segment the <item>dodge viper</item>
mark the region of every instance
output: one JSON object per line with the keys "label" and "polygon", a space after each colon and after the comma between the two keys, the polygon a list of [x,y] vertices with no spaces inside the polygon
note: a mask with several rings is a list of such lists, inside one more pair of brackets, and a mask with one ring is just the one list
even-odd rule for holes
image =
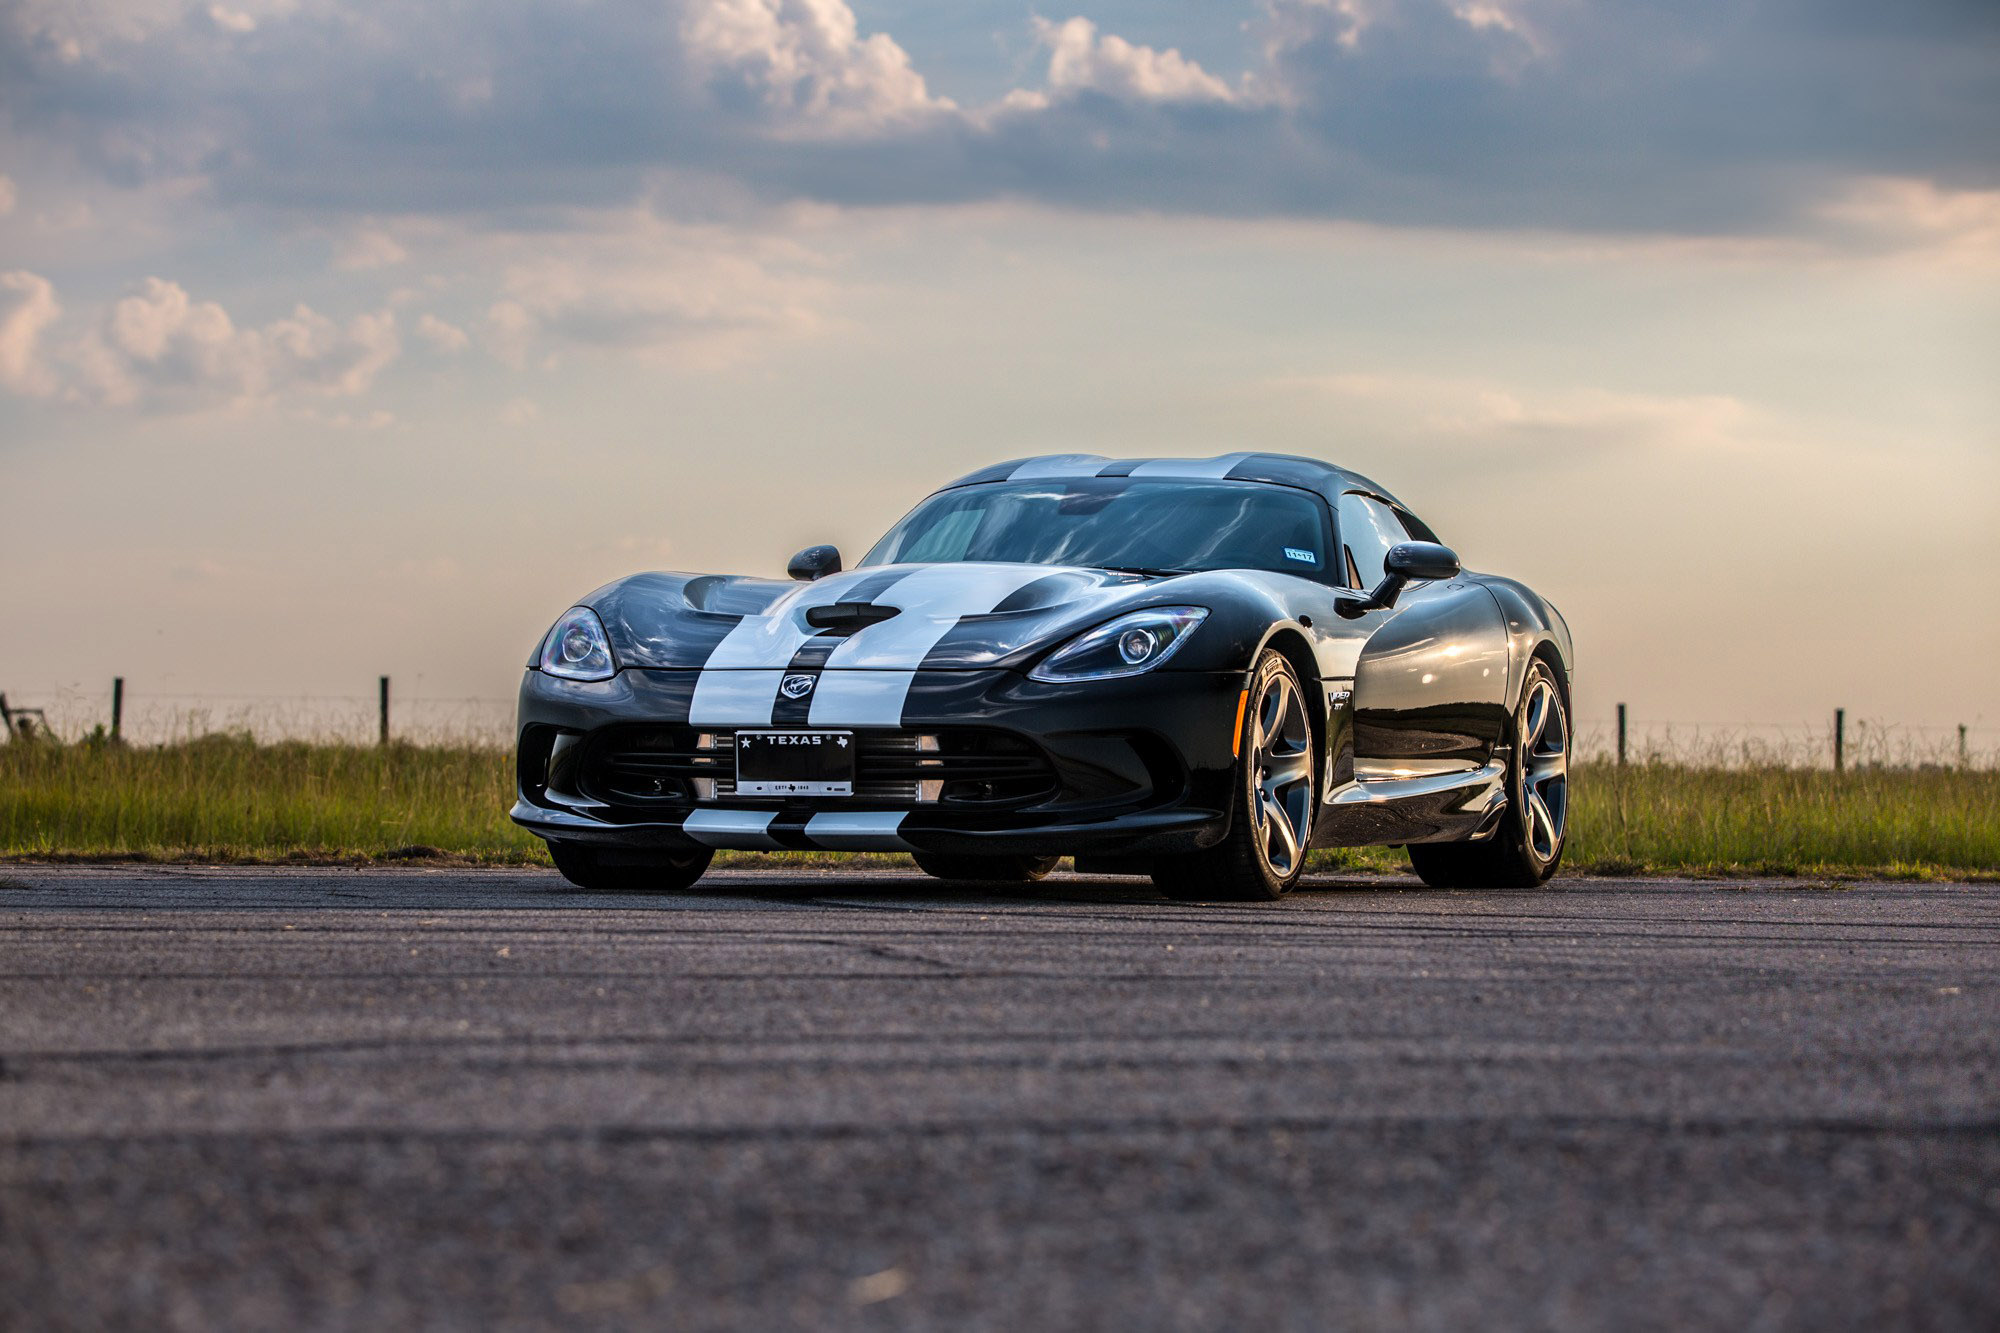
{"label": "dodge viper", "polygon": [[927,873],[952,880],[1031,881],[1070,856],[1079,872],[1148,875],[1169,896],[1202,899],[1274,899],[1299,881],[1311,847],[1399,844],[1432,886],[1534,886],[1548,879],[1562,858],[1567,820],[1572,638],[1556,608],[1518,581],[1467,570],[1427,525],[1378,483],[1322,461],[1254,452],[1194,460],[1052,455],[990,466],[936,490],[848,570],[833,546],[808,547],[790,561],[790,579],[646,572],[605,585],[563,613],[534,648],[519,695],[517,822],[546,841],[558,870],[573,884],[595,890],[686,888],[720,849],[829,849],[908,852]]}

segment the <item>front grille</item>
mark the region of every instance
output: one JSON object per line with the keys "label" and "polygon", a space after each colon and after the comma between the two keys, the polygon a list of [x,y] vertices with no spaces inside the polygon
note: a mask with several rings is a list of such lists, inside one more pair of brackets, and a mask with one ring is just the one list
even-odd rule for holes
{"label": "front grille", "polygon": [[[1058,788],[1055,771],[1044,753],[1025,738],[1003,731],[972,728],[947,728],[921,731],[855,731],[857,750],[855,795],[847,799],[888,804],[934,804],[951,807],[1006,808],[1048,799]],[[584,788],[592,798],[613,806],[652,807],[687,805],[735,797],[733,729],[625,727],[608,729],[593,737],[585,764]]]}

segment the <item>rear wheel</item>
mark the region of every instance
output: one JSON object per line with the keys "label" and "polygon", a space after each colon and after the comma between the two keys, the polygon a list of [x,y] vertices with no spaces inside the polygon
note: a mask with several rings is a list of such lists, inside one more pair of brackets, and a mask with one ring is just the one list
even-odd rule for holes
{"label": "rear wheel", "polygon": [[1020,883],[1039,881],[1051,872],[1060,861],[1060,857],[1049,856],[913,853],[913,859],[921,870],[941,880],[956,881]]}
{"label": "rear wheel", "polygon": [[1316,809],[1315,742],[1307,703],[1294,670],[1281,654],[1267,650],[1253,675],[1239,745],[1236,797],[1229,834],[1216,847],[1156,863],[1151,877],[1167,895],[1185,900],[1272,901],[1291,889],[1302,875]]}
{"label": "rear wheel", "polygon": [[1535,887],[1550,879],[1559,865],[1566,842],[1568,804],[1567,767],[1572,742],[1566,701],[1553,668],[1538,658],[1530,668],[1515,721],[1515,735],[1507,787],[1509,804],[1499,828],[1486,842],[1411,844],[1408,848],[1413,867],[1426,884],[1436,887]]}
{"label": "rear wheel", "polygon": [[607,853],[586,845],[549,840],[548,849],[556,867],[567,881],[578,888],[602,892],[666,892],[686,889],[700,879],[712,860],[713,852],[705,847],[675,854],[660,853],[641,860],[622,853]]}

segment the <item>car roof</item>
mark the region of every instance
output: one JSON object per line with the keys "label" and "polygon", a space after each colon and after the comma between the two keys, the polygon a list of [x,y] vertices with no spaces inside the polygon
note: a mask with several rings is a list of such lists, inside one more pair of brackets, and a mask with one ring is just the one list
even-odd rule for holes
{"label": "car roof", "polygon": [[1345,491],[1362,490],[1402,507],[1397,498],[1367,477],[1315,458],[1268,453],[1240,452],[1205,458],[1139,458],[1117,459],[1091,454],[1054,454],[1012,460],[972,472],[946,485],[942,490],[997,482],[1048,479],[1139,476],[1166,479],[1247,481],[1283,485],[1317,492],[1333,502]]}

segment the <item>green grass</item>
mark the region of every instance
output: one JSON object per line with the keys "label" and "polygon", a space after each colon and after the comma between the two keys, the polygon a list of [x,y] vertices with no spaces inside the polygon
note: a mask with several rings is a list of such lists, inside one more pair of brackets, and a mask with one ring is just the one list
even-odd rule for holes
{"label": "green grass", "polygon": [[1780,767],[1696,768],[1679,766],[1583,764],[1574,769],[1571,866],[1606,873],[1643,866],[1726,873],[1802,874],[1862,870],[1893,877],[1987,874],[2000,870],[2000,770],[1865,768],[1844,773]]}
{"label": "green grass", "polygon": [[469,860],[516,864],[544,860],[540,842],[506,821],[512,759],[504,750],[480,747],[379,747],[293,743],[260,744],[228,735],[154,748],[95,745],[10,745],[0,749],[0,855],[38,857],[136,856],[161,859],[373,859],[432,848]]}
{"label": "green grass", "polygon": [[[544,864],[542,844],[505,820],[512,793],[511,757],[494,748],[261,744],[239,737],[213,736],[161,748],[45,744],[0,746],[0,858],[357,862],[432,859],[494,864]],[[1908,878],[1984,878],[2000,873],[2000,771],[1870,769],[1843,774],[1795,769],[1582,764],[1575,771],[1570,870],[1633,875],[1655,871],[1836,877],[1863,873]],[[1318,854],[1319,869],[1400,870],[1408,864],[1400,850],[1365,848]],[[788,853],[789,862],[845,864],[851,857]],[[755,865],[770,858],[744,853],[726,861]]]}

